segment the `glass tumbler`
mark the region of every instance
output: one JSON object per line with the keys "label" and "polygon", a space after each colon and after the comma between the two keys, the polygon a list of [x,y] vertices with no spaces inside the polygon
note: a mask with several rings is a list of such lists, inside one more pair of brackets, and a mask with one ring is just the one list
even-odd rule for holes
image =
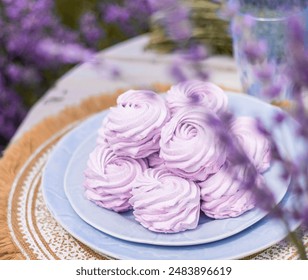
{"label": "glass tumbler", "polygon": [[300,18],[303,22],[307,20],[308,16],[307,1],[285,0],[280,1],[270,0],[257,1],[249,0],[239,0],[240,7],[239,11],[232,20],[231,29],[232,34],[234,55],[238,68],[243,89],[248,94],[262,99],[268,102],[284,102],[292,99],[292,82],[288,76],[288,41],[288,20],[293,16]]}

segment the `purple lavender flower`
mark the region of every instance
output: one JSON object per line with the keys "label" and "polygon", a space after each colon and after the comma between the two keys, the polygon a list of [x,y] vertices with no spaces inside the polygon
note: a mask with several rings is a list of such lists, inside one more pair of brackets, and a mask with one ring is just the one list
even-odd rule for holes
{"label": "purple lavender flower", "polygon": [[90,44],[90,45],[94,45],[98,43],[103,37],[104,39],[105,34],[101,26],[98,25],[98,20],[95,14],[94,13],[89,11],[89,12],[84,13],[81,17],[79,21],[80,31],[83,37],[85,38],[86,42]]}
{"label": "purple lavender flower", "polygon": [[274,64],[269,62],[269,63],[266,64],[261,66],[260,68],[255,69],[255,73],[254,73],[257,78],[261,81],[265,83],[267,83],[271,81],[273,76],[275,73],[275,66]]}
{"label": "purple lavender flower", "polygon": [[153,12],[151,5],[148,0],[123,0],[116,4],[105,2],[101,3],[99,9],[101,16],[102,21],[106,24],[109,24],[118,29],[115,31],[120,31],[122,35],[129,36],[133,36],[145,31],[148,30],[149,24],[149,18]]}
{"label": "purple lavender flower", "polygon": [[[75,63],[82,61],[90,57],[91,52],[82,46],[78,40],[78,33],[69,29],[63,25],[53,12],[54,10],[54,1],[50,0],[33,1],[31,0],[1,0],[0,5],[0,81],[0,114],[2,124],[0,130],[1,145],[3,147],[13,135],[25,114],[26,108],[18,94],[18,90],[42,92],[46,91],[46,78],[52,71],[57,72],[61,65]],[[45,46],[48,40],[49,46]]]}
{"label": "purple lavender flower", "polygon": [[178,81],[181,82],[187,80],[191,77],[206,81],[209,76],[207,70],[202,63],[208,55],[205,47],[200,45],[193,45],[187,48],[182,49],[177,52],[177,56],[173,60],[170,67],[172,76]]}
{"label": "purple lavender flower", "polygon": [[289,61],[290,65],[288,74],[291,76],[293,82],[296,84],[307,87],[308,85],[308,73],[307,69],[308,61],[308,57],[307,42],[305,36],[308,32],[305,28],[305,26],[303,22],[297,18],[291,17],[288,23],[289,29],[288,52],[290,55]]}
{"label": "purple lavender flower", "polygon": [[6,74],[7,74],[11,81],[15,82],[19,82],[20,81],[22,76],[22,72],[23,70],[21,66],[13,63],[11,64],[9,64],[6,68]]}
{"label": "purple lavender flower", "polygon": [[[53,83],[55,78],[60,76],[65,66],[91,60],[94,52],[106,44],[103,40],[106,35],[102,26],[108,27],[108,23],[112,23],[112,27],[118,27],[123,34],[123,39],[147,29],[148,25],[148,17],[153,11],[148,0],[126,0],[120,1],[122,5],[104,2],[103,9],[100,9],[101,3],[96,3],[96,8],[81,15],[79,22],[79,30],[73,30],[65,26],[55,12],[55,0],[42,0],[38,1],[28,0],[0,0],[0,70],[2,82],[1,89],[5,94],[1,94],[0,115],[8,124],[1,133],[6,136],[2,139],[8,140],[7,135],[13,135],[6,130],[15,129],[20,121],[16,115],[17,122],[9,125],[8,117],[9,111],[14,111],[12,106],[8,106],[11,96],[18,96],[17,90],[23,89],[34,93],[32,99],[36,98],[42,93]],[[105,72],[109,71],[113,77],[118,77],[121,73],[114,67],[108,66]],[[17,103],[22,105],[21,99]],[[11,109],[4,110],[4,106]],[[105,22],[101,20],[102,16]]]}
{"label": "purple lavender flower", "polygon": [[189,12],[188,8],[182,6],[177,6],[168,10],[164,19],[164,23],[166,27],[166,30],[171,39],[175,41],[182,41],[187,40],[192,37],[192,28],[191,23],[189,20]]}
{"label": "purple lavender flower", "polygon": [[155,1],[147,0],[126,0],[124,4],[125,4],[125,6],[133,15],[143,17],[151,16],[155,9],[152,2],[159,3],[159,2],[162,3],[166,4],[168,1],[161,1],[153,0]]}
{"label": "purple lavender flower", "polygon": [[256,42],[246,42],[245,46],[244,47],[244,53],[248,61],[252,62],[250,63],[254,63],[258,60],[262,58],[265,54],[267,50],[267,44],[263,41],[258,41]]}
{"label": "purple lavender flower", "polygon": [[279,113],[275,114],[274,119],[276,122],[276,123],[281,124],[285,121],[287,116],[285,112],[281,111],[282,112],[277,112]]}
{"label": "purple lavender flower", "polygon": [[183,59],[193,62],[199,62],[205,60],[208,56],[208,52],[205,46],[200,44],[196,44],[189,46],[187,50],[182,55]]}
{"label": "purple lavender flower", "polygon": [[171,63],[170,71],[172,75],[178,82],[182,82],[188,79],[187,78],[186,74],[183,71],[182,64],[181,60],[177,59],[178,60],[174,60],[172,64]]}
{"label": "purple lavender flower", "polygon": [[57,60],[62,62],[63,63],[67,63],[71,64],[72,63],[85,62],[90,60],[93,56],[93,52],[81,46],[80,44],[74,43],[67,44],[63,46],[63,45],[53,40],[48,38],[48,39],[43,40],[39,43],[37,47],[37,51],[44,55],[46,58],[51,59],[57,59]]}
{"label": "purple lavender flower", "polygon": [[[272,211],[275,207],[276,204],[274,196],[268,187],[265,183],[260,184],[258,180],[259,174],[256,167],[246,153],[241,145],[236,141],[237,137],[233,134],[232,129],[232,124],[235,118],[231,113],[227,112],[220,116],[220,118],[208,116],[205,120],[215,132],[218,137],[227,148],[228,160],[235,166],[237,165],[245,167],[245,176],[244,180],[240,182],[241,188],[251,191],[254,197],[255,202],[257,206],[266,211]],[[262,136],[269,132],[262,126]]]}
{"label": "purple lavender flower", "polygon": [[104,19],[106,23],[113,23],[117,22],[126,23],[130,19],[130,15],[129,11],[122,7],[116,4],[112,4],[107,6],[104,15]]}
{"label": "purple lavender flower", "polygon": [[280,84],[271,84],[271,85],[267,87],[262,91],[262,95],[266,97],[271,99],[275,99],[277,96],[278,98],[282,90],[282,85]]}

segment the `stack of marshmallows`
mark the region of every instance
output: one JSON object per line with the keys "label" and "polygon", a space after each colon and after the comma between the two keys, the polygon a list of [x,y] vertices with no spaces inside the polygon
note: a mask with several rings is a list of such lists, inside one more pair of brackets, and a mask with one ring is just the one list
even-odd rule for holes
{"label": "stack of marshmallows", "polygon": [[[84,184],[86,197],[101,207],[118,212],[133,210],[136,221],[151,231],[169,233],[179,232],[198,227],[200,211],[209,217],[216,219],[235,217],[253,208],[255,204],[253,193],[241,184],[247,174],[245,166],[233,163],[228,153],[228,148],[206,119],[219,120],[220,116],[227,111],[228,98],[221,88],[209,82],[195,81],[186,81],[171,87],[165,96],[146,90],[129,90],[118,97],[116,107],[112,107],[98,132],[97,145],[89,156],[86,170]],[[270,142],[256,129],[256,120],[247,116],[234,118],[229,128],[231,132],[259,173],[256,183],[260,185],[264,183],[262,174],[270,167]]]}

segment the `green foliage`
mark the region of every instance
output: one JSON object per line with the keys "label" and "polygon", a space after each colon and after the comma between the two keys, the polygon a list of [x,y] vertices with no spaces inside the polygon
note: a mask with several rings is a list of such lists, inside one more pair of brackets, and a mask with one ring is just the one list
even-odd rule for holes
{"label": "green foliage", "polygon": [[55,0],[55,4],[56,12],[59,16],[62,22],[62,23],[71,28],[76,29],[78,28],[78,21],[81,15],[86,11],[94,11],[97,4],[105,1],[93,0]]}

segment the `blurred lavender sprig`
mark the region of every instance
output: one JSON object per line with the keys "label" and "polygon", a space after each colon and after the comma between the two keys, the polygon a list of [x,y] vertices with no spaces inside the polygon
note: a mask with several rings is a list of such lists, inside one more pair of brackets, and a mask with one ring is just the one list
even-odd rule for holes
{"label": "blurred lavender sprig", "polygon": [[181,0],[173,0],[161,1],[147,0],[151,8],[153,20],[161,26],[163,30],[175,44],[175,48],[174,52],[175,56],[171,63],[170,70],[173,77],[176,81],[181,82],[189,79],[193,77],[197,78],[201,80],[206,80],[208,77],[208,73],[202,62],[208,57],[208,51],[205,45],[192,41],[194,27],[191,18],[191,9],[186,3]]}
{"label": "blurred lavender sprig", "polygon": [[[275,69],[276,65],[271,62],[267,62],[264,58],[269,50],[267,43],[261,38],[256,38],[246,42],[243,54],[248,62],[254,65],[254,75],[263,85],[261,96],[270,100],[276,99],[280,95],[283,88],[292,86],[292,111],[289,112],[298,123],[298,127],[295,138],[306,147],[306,151],[300,156],[291,159],[285,155],[281,154],[278,143],[282,139],[276,139],[275,132],[283,126],[287,115],[282,111],[273,116],[274,127],[270,130],[259,120],[258,131],[270,140],[273,160],[279,163],[282,168],[281,178],[287,182],[292,177],[292,185],[289,191],[296,196],[297,204],[288,209],[282,208],[276,204],[273,195],[267,185],[261,188],[254,189],[257,205],[263,209],[272,212],[273,216],[282,220],[288,230],[291,239],[298,249],[300,258],[307,259],[307,255],[302,240],[298,239],[295,233],[290,231],[289,220],[294,219],[308,226],[308,131],[307,127],[308,119],[308,112],[305,106],[304,92],[308,90],[308,54],[307,27],[296,17],[291,17],[288,23],[288,43],[286,52],[288,56],[286,72],[288,79],[277,79]],[[180,34],[182,24],[180,20],[184,20],[186,27],[190,25],[186,23],[189,19],[189,10],[185,13],[179,13],[181,17],[175,17],[164,21],[166,32],[174,32],[173,38],[182,55],[176,59],[172,65],[173,74],[177,80],[182,81],[188,78],[183,65],[187,67],[187,60],[193,63],[194,75],[198,72],[206,55],[198,56],[195,51],[199,48],[192,48],[187,43],[192,35],[189,29],[184,28],[184,33]],[[221,122],[211,125],[227,146],[234,162],[246,166],[249,180],[243,183],[244,187],[251,188],[256,185],[257,173],[245,154],[239,147],[230,133],[228,127],[232,116],[225,115]],[[232,22],[234,17],[241,13],[241,5],[249,4],[252,12],[256,8],[262,8],[268,4],[270,9],[276,13],[281,9],[281,15],[294,10],[293,8],[285,5],[280,1],[246,1],[225,1],[225,7],[220,14]],[[250,29],[254,24],[253,16],[248,13],[243,20],[232,26],[232,32],[240,35]],[[168,12],[171,8],[175,10],[180,1],[170,0],[167,7],[159,6],[165,15],[172,17],[172,13]],[[301,1],[293,0],[297,7],[307,7],[307,1]],[[208,78],[205,73],[204,79]]]}
{"label": "blurred lavender sprig", "polygon": [[[47,74],[53,71],[58,72],[59,66],[82,61],[85,57],[86,50],[78,41],[78,34],[62,25],[54,12],[54,1],[50,0],[35,1],[31,0],[1,0],[0,3],[0,106],[0,114],[1,122],[0,135],[2,146],[1,151],[5,144],[13,135],[17,127],[22,120],[26,112],[26,107],[21,96],[20,91],[37,92],[44,88],[43,85],[50,84]],[[63,51],[62,46],[67,48]],[[31,98],[36,98],[33,94]],[[72,51],[67,52],[68,48]],[[70,48],[74,46],[73,50]]]}
{"label": "blurred lavender sprig", "polygon": [[[202,62],[207,56],[207,52],[203,46],[193,46],[187,43],[192,36],[192,28],[189,17],[189,8],[187,7],[184,13],[182,5],[180,9],[178,8],[182,1],[170,0],[166,2],[166,6],[160,4],[156,10],[164,27],[165,32],[170,33],[181,55],[177,56],[172,66],[172,73],[177,80],[182,81],[188,78],[185,68],[189,65],[195,70],[194,75],[197,76],[196,73],[203,73],[200,69]],[[288,220],[291,218],[307,222],[307,216],[308,200],[291,209],[283,209],[277,206],[273,195],[269,187],[265,185],[261,188],[255,188],[257,178],[257,174],[256,170],[241,148],[234,140],[228,129],[232,116],[225,115],[219,124],[216,123],[212,125],[213,128],[228,147],[229,153],[232,157],[235,163],[245,166],[248,173],[248,180],[243,182],[243,187],[254,191],[257,206],[267,211],[272,212],[273,216],[282,220],[289,231],[290,229]],[[297,89],[298,95],[297,102],[299,103],[295,112],[295,117],[303,128],[298,133],[304,136],[304,140],[308,145],[308,130],[304,128],[308,120],[306,112],[303,107],[303,101],[300,93],[303,85],[307,85],[307,79],[306,75],[308,67],[303,47],[303,30],[295,22],[291,23],[291,44],[289,50],[291,57],[289,67],[295,77],[292,79],[296,81],[294,89]],[[282,167],[281,179],[287,181],[291,176],[293,185],[292,190],[294,193],[300,195],[298,201],[303,201],[303,197],[308,197],[308,154],[300,160],[300,165],[298,159],[290,159],[281,154],[273,132],[268,130],[260,120],[258,124],[258,131],[268,138],[271,143],[273,160],[279,162]],[[274,69],[275,65],[265,63],[261,63],[255,72],[256,77],[264,82],[263,95],[271,98],[275,98],[280,94],[284,81],[282,80],[277,83],[272,83],[275,73]],[[264,57],[268,49],[266,42],[257,38],[245,44],[244,50],[244,54],[250,63],[256,64],[260,61],[264,61]],[[241,7],[241,3],[236,1],[228,1],[226,9],[220,15],[228,16],[230,21],[236,15]],[[247,14],[237,26],[233,26],[233,32],[243,33],[243,27],[251,27],[254,23],[251,16]],[[295,234],[290,231],[290,236],[298,248],[301,259],[307,258],[304,246],[301,241],[297,239]],[[283,125],[286,118],[283,112],[275,115],[273,121],[275,124],[274,130]],[[304,186],[299,179],[303,174],[306,179]],[[260,5],[260,2],[252,3],[251,1],[250,5]],[[208,78],[205,72],[203,79]]]}
{"label": "blurred lavender sprig", "polygon": [[[261,38],[252,38],[244,47],[244,55],[249,62],[254,65],[255,73],[255,79],[260,81],[263,86],[260,90],[262,91],[260,95],[269,101],[278,97],[283,88],[291,88],[291,98],[288,102],[292,104],[288,112],[296,120],[298,127],[294,132],[290,131],[290,133],[295,133],[294,138],[298,140],[298,145],[302,145],[304,148],[303,154],[295,156],[297,158],[290,158],[280,153],[278,142],[283,140],[275,138],[275,130],[279,130],[284,125],[287,113],[280,112],[273,116],[273,127],[270,131],[260,120],[258,123],[258,128],[259,132],[267,137],[271,142],[273,160],[279,162],[283,170],[281,176],[282,179],[292,178],[292,184],[289,189],[296,198],[297,203],[291,208],[285,209],[278,206],[275,207],[276,214],[284,223],[287,229],[290,230],[289,223],[289,219],[294,219],[307,226],[308,206],[308,133],[307,128],[308,116],[308,112],[305,106],[305,92],[308,86],[308,68],[307,27],[303,21],[303,17],[291,16],[286,23],[288,27],[286,33],[287,43],[285,52],[288,56],[285,69],[288,79],[282,79],[277,82],[275,69],[276,65],[271,61],[266,61],[265,54],[269,48]],[[248,31],[253,23],[249,18],[249,14],[240,21],[233,21],[237,24],[232,26],[232,32],[239,33]],[[302,259],[307,259],[307,254],[304,246],[302,240],[298,239],[295,233],[290,232],[290,236],[292,240],[297,247],[299,254]],[[234,10],[235,5],[240,9],[242,1],[237,1],[236,5],[232,2],[231,22],[238,14]],[[283,3],[273,1],[268,4],[275,5],[275,9],[282,8],[281,14],[285,11]],[[298,7],[306,3],[303,7],[307,7],[307,1],[294,1],[294,4]],[[264,200],[269,205],[268,195],[262,195],[263,201],[259,200],[259,204],[264,205]],[[259,2],[254,4],[263,6]],[[246,5],[248,1],[244,1]],[[250,5],[254,5],[251,1]]]}
{"label": "blurred lavender sprig", "polygon": [[[152,0],[122,0],[120,1],[111,2],[106,2],[100,3],[98,9],[100,13],[101,21],[112,26],[117,27],[124,34],[128,37],[134,36],[140,33],[140,31],[144,32],[144,31],[148,30],[149,22],[149,17],[153,14]],[[158,2],[157,0],[153,2]]]}
{"label": "blurred lavender sprig", "polygon": [[[11,138],[25,115],[29,105],[36,101],[51,85],[59,77],[73,65],[80,62],[88,61],[95,51],[107,46],[106,42],[113,43],[137,34],[147,29],[147,17],[151,12],[150,7],[147,0],[126,0],[102,3],[98,1],[93,9],[87,10],[82,13],[79,20],[79,29],[74,30],[63,24],[57,12],[54,0],[0,0],[0,125],[0,153]],[[112,76],[119,75],[118,70],[110,66],[105,71],[111,71]],[[117,28],[117,39],[114,38],[115,28]],[[104,63],[99,63],[99,67],[105,67]],[[112,33],[108,30],[112,29]]]}

